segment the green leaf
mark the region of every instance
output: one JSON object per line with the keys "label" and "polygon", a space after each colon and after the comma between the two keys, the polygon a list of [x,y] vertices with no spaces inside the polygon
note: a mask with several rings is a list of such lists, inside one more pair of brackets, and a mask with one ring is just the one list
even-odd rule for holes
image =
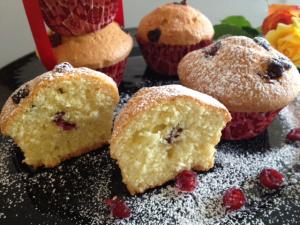
{"label": "green leaf", "polygon": [[257,36],[260,36],[261,34],[257,29],[249,27],[243,27],[242,29],[249,34],[248,35],[248,36],[253,38]]}
{"label": "green leaf", "polygon": [[241,16],[230,16],[228,17],[227,17],[221,21],[221,24],[225,24],[232,25],[240,27],[252,27],[251,24],[245,17]]}
{"label": "green leaf", "polygon": [[244,29],[238,26],[231,25],[225,24],[218,24],[220,25],[215,25],[214,28],[215,32],[214,39],[217,39],[223,36],[228,35],[233,36],[231,35],[241,36],[245,36],[252,37]]}

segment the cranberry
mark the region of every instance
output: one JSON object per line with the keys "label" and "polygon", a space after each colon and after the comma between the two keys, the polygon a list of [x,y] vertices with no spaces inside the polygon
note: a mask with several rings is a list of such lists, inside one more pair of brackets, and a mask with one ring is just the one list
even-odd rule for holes
{"label": "cranberry", "polygon": [[183,129],[179,127],[174,127],[176,128],[173,128],[167,138],[165,139],[168,143],[169,144],[173,144],[175,141],[180,135],[183,131]]}
{"label": "cranberry", "polygon": [[271,168],[266,168],[262,170],[259,176],[259,179],[262,186],[269,189],[276,189],[280,188],[283,184],[285,179],[284,175],[276,170]]}
{"label": "cranberry", "polygon": [[187,0],[182,0],[182,1],[178,3],[179,2],[175,2],[172,4],[179,5],[187,5]]}
{"label": "cranberry", "polygon": [[280,58],[276,58],[272,59],[269,64],[267,69],[267,73],[270,79],[276,79],[282,77],[282,76],[286,69],[287,70],[288,70],[292,68],[292,65],[289,60],[283,57],[278,57]]}
{"label": "cranberry", "polygon": [[12,100],[15,104],[19,104],[22,99],[26,98],[29,94],[30,92],[27,85],[26,84],[25,88],[22,88],[17,91],[13,96],[12,94]]}
{"label": "cranberry", "polygon": [[57,113],[56,113],[53,119],[53,122],[59,127],[65,131],[69,131],[75,129],[76,129],[76,124],[74,123],[72,123],[65,121],[63,117],[64,117],[65,113],[66,112],[59,112]]}
{"label": "cranberry", "polygon": [[265,38],[261,37],[255,37],[253,40],[259,45],[261,46],[268,51],[269,51],[271,47],[270,48],[270,44]]}
{"label": "cranberry", "polygon": [[221,42],[219,41],[211,45],[208,49],[209,50],[206,50],[204,51],[205,57],[214,56],[216,55],[218,51],[221,47]]}
{"label": "cranberry", "polygon": [[73,67],[70,63],[66,62],[63,62],[63,63],[56,65],[54,69],[53,68],[53,72],[58,73],[64,73],[72,71]]}
{"label": "cranberry", "polygon": [[231,188],[227,190],[226,190],[223,196],[223,204],[227,209],[232,210],[238,210],[242,208],[245,205],[246,201],[246,197],[244,193],[241,189],[237,188]]}
{"label": "cranberry", "polygon": [[293,141],[299,141],[300,139],[300,128],[297,128],[292,130],[288,133],[287,138],[288,140]]}
{"label": "cranberry", "polygon": [[183,192],[191,192],[195,190],[197,186],[197,175],[195,172],[188,170],[184,170],[179,174],[177,175],[176,180],[176,185],[175,185],[177,189]]}
{"label": "cranberry", "polygon": [[149,40],[154,43],[160,42],[159,41],[161,35],[161,31],[158,27],[157,29],[152,30],[148,32],[148,36],[147,34]]}
{"label": "cranberry", "polygon": [[110,208],[111,213],[113,216],[121,219],[128,218],[131,216],[131,211],[124,201],[122,199],[116,198],[112,198],[114,199],[109,199],[105,201],[106,205],[108,205]]}
{"label": "cranberry", "polygon": [[52,46],[54,48],[62,44],[62,37],[61,35],[57,33],[52,33],[54,34],[49,35],[49,39]]}

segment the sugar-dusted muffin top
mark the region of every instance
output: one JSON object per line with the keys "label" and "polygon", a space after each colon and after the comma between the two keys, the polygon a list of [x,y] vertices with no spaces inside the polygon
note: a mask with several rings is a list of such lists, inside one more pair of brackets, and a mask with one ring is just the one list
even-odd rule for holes
{"label": "sugar-dusted muffin top", "polygon": [[230,111],[237,112],[263,112],[274,111],[282,108],[294,100],[300,90],[300,76],[298,70],[289,59],[270,46],[268,42],[262,38],[251,39],[246,37],[237,36],[233,36],[222,39],[207,47],[193,52],[185,56],[180,63],[178,68],[178,72],[181,83],[186,86],[195,90],[201,91],[214,97],[223,103]]}
{"label": "sugar-dusted muffin top", "polygon": [[66,61],[71,63],[74,67],[86,67],[94,69],[99,69],[111,66],[123,60],[128,57],[133,47],[133,40],[131,36],[123,31],[117,23],[113,22],[104,28],[98,31],[90,33],[80,36],[72,36],[68,37],[62,36],[60,42],[57,46],[53,48],[54,53],[59,64]]}
{"label": "sugar-dusted muffin top", "polygon": [[192,45],[198,43],[203,40],[211,40],[214,34],[214,30],[212,25],[208,18],[200,12],[186,4],[184,0],[182,3],[171,3],[160,6],[142,19],[138,27],[137,34],[137,38],[143,41],[149,41],[163,44],[172,45]]}
{"label": "sugar-dusted muffin top", "polygon": [[[18,114],[24,110],[30,103],[39,90],[51,85],[56,82],[60,80],[69,80],[73,79],[78,80],[82,77],[84,77],[100,84],[105,88],[100,89],[104,92],[103,93],[111,95],[114,99],[116,103],[119,101],[118,89],[113,79],[106,75],[100,72],[92,70],[88,68],[73,68],[73,66],[68,63],[63,63],[56,66],[53,70],[36,77],[32,80],[25,83],[15,90],[7,100],[2,109],[0,116],[0,129],[3,134],[7,135],[7,130],[10,125],[14,120],[16,114]],[[63,90],[57,90],[63,93]]]}
{"label": "sugar-dusted muffin top", "polygon": [[158,86],[147,88],[143,88],[138,91],[122,110],[122,117],[120,114],[116,119],[114,129],[114,137],[118,136],[120,130],[124,129],[133,118],[139,114],[148,110],[153,107],[161,104],[167,101],[172,101],[177,98],[181,98],[194,101],[195,102],[202,107],[211,108],[223,114],[226,121],[227,122],[231,120],[231,117],[226,107],[217,100],[210,96],[203,93],[198,92],[180,85],[167,85],[163,86]]}

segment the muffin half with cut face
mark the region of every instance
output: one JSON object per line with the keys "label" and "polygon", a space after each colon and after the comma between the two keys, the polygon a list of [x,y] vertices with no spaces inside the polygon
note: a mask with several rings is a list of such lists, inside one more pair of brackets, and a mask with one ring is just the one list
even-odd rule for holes
{"label": "muffin half with cut face", "polygon": [[220,141],[221,131],[231,118],[225,106],[212,97],[184,87],[180,85],[168,85],[159,87],[143,88],[137,92],[123,109],[115,121],[110,150],[111,157],[116,159],[122,173],[123,181],[131,194],[141,193],[148,189],[161,185],[168,181],[174,179],[181,171],[192,169],[199,171],[206,171],[210,169],[214,166],[215,145]]}
{"label": "muffin half with cut face", "polygon": [[65,160],[85,153],[107,144],[111,136],[113,113],[118,102],[119,98],[117,86],[111,78],[102,73],[85,68],[73,68],[68,62],[55,67],[53,71],[48,72],[26,83],[19,88],[9,97],[2,110],[0,117],[0,121],[1,133],[11,137],[24,153],[24,162],[33,167],[53,167]]}

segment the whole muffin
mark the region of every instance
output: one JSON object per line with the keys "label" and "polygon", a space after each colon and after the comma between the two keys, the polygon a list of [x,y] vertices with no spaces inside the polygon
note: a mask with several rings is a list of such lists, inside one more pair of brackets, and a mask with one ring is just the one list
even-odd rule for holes
{"label": "whole muffin", "polygon": [[184,57],[180,63],[178,69],[179,77],[182,84],[195,90],[201,91],[214,97],[224,104],[229,110],[232,116],[232,120],[223,131],[223,138],[230,140],[248,139],[256,136],[264,131],[273,120],[280,110],[296,98],[300,90],[300,76],[298,70],[289,59],[271,47],[269,43],[264,39],[258,37],[253,40],[246,37],[231,36],[220,40],[208,47],[191,53]]}
{"label": "whole muffin", "polygon": [[214,33],[213,26],[206,16],[195,9],[186,4],[186,0],[179,3],[171,3],[160,6],[142,19],[138,27],[136,38],[139,44],[143,55],[149,67],[155,72],[166,75],[177,75],[177,67],[180,60],[189,52],[209,45],[212,41]]}
{"label": "whole muffin", "polygon": [[55,34],[50,36],[53,47],[54,54],[58,63],[65,62],[69,62],[76,67],[87,67],[105,73],[114,79],[117,84],[121,83],[127,60],[133,46],[133,40],[131,36],[123,31],[117,23],[113,22],[101,30],[80,36],[62,36]]}
{"label": "whole muffin", "polygon": [[118,8],[118,0],[39,0],[43,16],[46,23],[52,30],[62,35],[69,36],[76,36],[99,30],[114,20],[116,16]]}

